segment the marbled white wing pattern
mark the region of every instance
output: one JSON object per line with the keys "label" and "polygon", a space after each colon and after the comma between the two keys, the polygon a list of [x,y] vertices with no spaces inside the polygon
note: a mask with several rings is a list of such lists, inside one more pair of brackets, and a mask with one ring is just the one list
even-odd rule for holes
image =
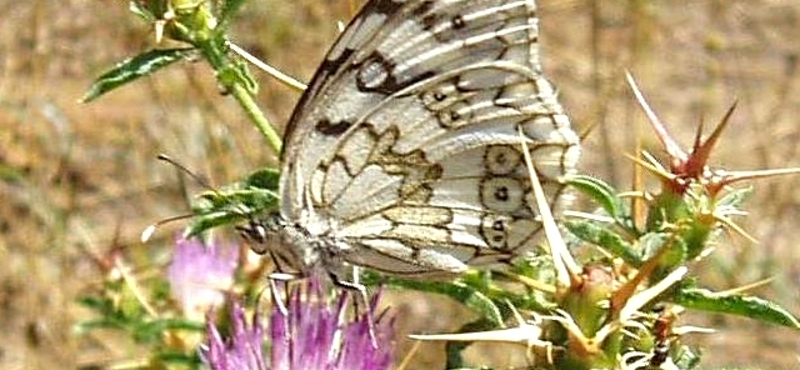
{"label": "marbled white wing pattern", "polygon": [[574,170],[579,154],[579,141],[556,98],[554,87],[543,78],[539,63],[537,12],[533,0],[374,0],[365,5],[327,55],[294,112],[286,131],[281,186],[282,208],[268,228],[280,235],[282,244],[269,250],[279,261],[301,271],[320,264],[335,274],[344,262],[398,275],[418,275],[462,272],[470,265],[487,265],[506,261],[535,247],[540,226],[529,205],[533,197],[521,151],[518,128],[522,129],[552,205],[563,195],[559,177]]}

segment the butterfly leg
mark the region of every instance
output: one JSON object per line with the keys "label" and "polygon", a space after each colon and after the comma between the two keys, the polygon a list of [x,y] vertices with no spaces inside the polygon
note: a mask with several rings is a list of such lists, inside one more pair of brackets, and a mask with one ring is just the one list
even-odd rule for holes
{"label": "butterfly leg", "polygon": [[[269,286],[272,293],[273,300],[282,314],[284,315],[288,315],[288,310],[285,303],[288,302],[289,298],[288,288],[287,284],[291,281],[298,279],[298,275],[276,272],[278,273],[272,273],[268,276]],[[281,282],[284,289],[280,289],[277,282]]]}
{"label": "butterfly leg", "polygon": [[374,328],[374,324],[372,312],[367,295],[366,287],[358,282],[344,281],[335,272],[329,272],[330,277],[335,286],[352,292],[355,296],[355,313],[357,317],[359,313],[359,306],[363,305],[368,324],[370,338],[373,348],[378,348],[377,341]]}

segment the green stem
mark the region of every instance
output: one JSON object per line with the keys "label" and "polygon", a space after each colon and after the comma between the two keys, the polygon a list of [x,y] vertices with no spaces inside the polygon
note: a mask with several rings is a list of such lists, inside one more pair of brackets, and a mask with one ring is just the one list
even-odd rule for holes
{"label": "green stem", "polygon": [[231,68],[232,63],[221,48],[214,45],[224,45],[224,42],[217,42],[216,38],[210,38],[202,42],[198,42],[197,45],[208,62],[215,71],[219,82],[229,90],[256,127],[265,138],[268,144],[276,155],[280,155],[282,148],[282,138],[275,130],[273,126],[255,102],[252,95],[239,79],[233,79],[233,81],[225,81],[219,77],[223,75],[225,68]]}
{"label": "green stem", "polygon": [[282,148],[282,138],[275,130],[271,123],[262,112],[246,89],[237,82],[231,88],[233,95],[245,111],[256,127],[266,139],[268,144],[276,155],[280,155]]}

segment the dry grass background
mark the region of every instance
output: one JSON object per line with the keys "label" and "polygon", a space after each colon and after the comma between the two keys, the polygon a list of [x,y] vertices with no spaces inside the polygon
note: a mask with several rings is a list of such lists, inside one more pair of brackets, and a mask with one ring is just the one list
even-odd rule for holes
{"label": "dry grass background", "polygon": [[[154,160],[157,153],[168,153],[217,184],[227,183],[257,166],[276,163],[232,99],[220,96],[208,69],[201,62],[176,68],[136,83],[87,105],[76,103],[94,77],[120,59],[153,46],[150,29],[127,13],[125,1],[39,0],[24,2],[0,0],[3,25],[0,29],[0,335],[0,369],[68,368],[130,356],[131,345],[118,337],[74,337],[71,326],[88,314],[74,302],[77,294],[100,281],[98,262],[111,253],[122,253],[132,265],[167,261],[170,241],[180,225],[162,228],[158,239],[144,246],[137,239],[147,223],[187,211],[187,195],[199,189],[193,184],[183,184],[172,169]],[[756,169],[800,165],[798,72],[800,3],[792,0],[588,1],[540,0],[545,73],[560,87],[562,100],[578,128],[596,127],[586,140],[583,171],[604,177],[625,188],[629,183],[630,163],[621,154],[633,152],[636,134],[651,137],[623,79],[625,69],[632,71],[654,108],[684,142],[689,143],[699,121],[716,122],[736,98],[740,104],[713,162],[728,169]],[[761,181],[749,205],[751,213],[745,226],[761,243],[754,245],[735,235],[722,240],[717,255],[697,268],[706,284],[720,289],[774,276],[775,282],[756,291],[800,313],[800,252],[795,243],[800,222],[799,177]],[[290,74],[307,80],[337,33],[334,20],[347,20],[351,11],[346,0],[251,1],[233,31],[233,40]],[[721,327],[721,334],[698,339],[709,347],[705,365],[750,365],[778,369],[798,368],[799,335],[793,331],[758,325],[746,320],[715,317],[703,319]],[[451,304],[437,297],[403,296],[394,304],[401,319],[401,331],[450,331],[458,327]],[[262,89],[258,99],[276,123],[284,123],[299,95],[259,73]],[[421,355],[412,368],[428,368],[437,358]],[[657,151],[651,138],[644,145]]]}

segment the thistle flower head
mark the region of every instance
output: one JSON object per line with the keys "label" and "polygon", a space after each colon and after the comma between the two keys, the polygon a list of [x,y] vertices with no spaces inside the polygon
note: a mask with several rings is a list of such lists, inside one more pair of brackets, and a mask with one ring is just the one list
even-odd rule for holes
{"label": "thistle flower head", "polygon": [[254,314],[250,324],[246,322],[244,309],[240,304],[234,303],[231,312],[231,326],[230,337],[226,340],[214,324],[210,314],[206,325],[207,343],[200,349],[200,354],[203,361],[210,366],[212,370],[266,370],[263,352],[264,329],[258,314]]}
{"label": "thistle flower head", "polygon": [[[340,294],[331,305],[327,301],[322,287],[318,279],[310,279],[305,286],[292,290],[284,310],[280,304],[274,304],[271,317],[272,370],[324,369],[331,370],[371,370],[388,369],[391,364],[392,319],[381,314],[374,324],[370,323],[370,315],[366,312],[359,315],[352,321],[345,321],[348,293]],[[376,294],[367,308],[372,313],[376,308],[380,294]],[[370,333],[374,328],[377,346],[373,345]]]}
{"label": "thistle flower head", "polygon": [[225,245],[218,243],[210,243],[206,245],[195,239],[185,239],[181,238],[177,240],[173,259],[168,269],[168,277],[174,297],[179,303],[186,318],[201,320],[205,312],[214,307],[220,306],[225,300],[224,292],[229,290],[234,281],[234,273],[237,266],[238,254],[238,248],[232,245]]}
{"label": "thistle flower head", "polygon": [[[380,315],[374,323],[370,323],[371,316],[366,313],[358,315],[354,320],[348,320],[346,316],[348,304],[347,293],[340,294],[331,301],[327,299],[318,280],[310,279],[308,283],[298,286],[289,293],[287,303],[280,300],[281,294],[273,292],[275,298],[270,315],[269,338],[264,338],[262,325],[256,314],[249,325],[245,322],[244,312],[239,304],[233,307],[230,338],[225,340],[215,326],[210,323],[207,328],[208,342],[201,350],[201,357],[212,370],[265,370],[388,370],[392,360],[392,352],[393,320],[386,315]],[[265,340],[269,341],[271,352],[268,366],[262,353],[261,342]],[[370,303],[369,312],[375,309],[379,297],[378,293]],[[373,329],[378,345],[374,347],[370,333]]]}
{"label": "thistle flower head", "polygon": [[699,127],[692,146],[689,150],[684,150],[646,102],[643,95],[636,85],[632,76],[628,75],[628,81],[637,99],[648,117],[650,123],[669,158],[669,168],[666,170],[653,160],[648,164],[642,163],[648,168],[662,177],[662,182],[666,191],[682,195],[691,189],[692,185],[698,185],[702,191],[714,199],[723,192],[725,188],[731,184],[747,180],[800,173],[800,168],[791,168],[750,171],[728,171],[720,169],[712,169],[708,163],[714,148],[719,141],[733,114],[736,104],[732,105],[720,122],[706,139],[702,137],[703,125]]}

